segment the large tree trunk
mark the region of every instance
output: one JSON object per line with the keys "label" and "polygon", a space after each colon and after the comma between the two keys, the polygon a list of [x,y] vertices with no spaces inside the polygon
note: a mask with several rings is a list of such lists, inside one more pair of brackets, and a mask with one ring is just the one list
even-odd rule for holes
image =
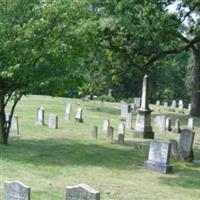
{"label": "large tree trunk", "polygon": [[193,116],[200,116],[200,45],[196,45],[196,47],[197,48],[193,49],[194,62],[193,71],[192,69],[192,74],[191,79],[192,77],[191,86],[191,108],[190,115]]}
{"label": "large tree trunk", "polygon": [[8,143],[7,130],[7,126],[5,112],[4,102],[4,98],[0,98],[0,144],[6,144]]}

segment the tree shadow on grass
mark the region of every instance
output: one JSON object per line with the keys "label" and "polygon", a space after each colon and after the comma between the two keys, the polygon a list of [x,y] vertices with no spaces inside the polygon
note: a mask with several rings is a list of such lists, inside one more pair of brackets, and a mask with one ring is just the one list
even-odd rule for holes
{"label": "tree shadow on grass", "polygon": [[182,164],[179,160],[179,164],[174,166],[173,167],[173,172],[174,176],[164,176],[160,177],[160,180],[162,184],[164,184],[175,187],[182,187],[190,189],[192,188],[195,189],[199,189],[200,187],[200,166],[197,164],[188,163],[182,162]]}
{"label": "tree shadow on grass", "polygon": [[46,165],[67,166],[71,165],[78,166],[102,166],[106,167],[126,170],[130,170],[130,168],[139,169],[143,168],[143,163],[146,158],[147,152],[141,151],[137,149],[121,147],[117,147],[116,144],[103,145],[91,143],[87,144],[76,142],[78,141],[61,138],[61,139],[30,140],[13,140],[12,145],[6,146],[0,146],[1,155],[0,160],[8,160],[25,164],[42,165]]}

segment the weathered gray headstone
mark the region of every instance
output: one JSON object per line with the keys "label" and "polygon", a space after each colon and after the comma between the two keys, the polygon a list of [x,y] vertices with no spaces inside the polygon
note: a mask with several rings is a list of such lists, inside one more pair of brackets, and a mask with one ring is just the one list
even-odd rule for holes
{"label": "weathered gray headstone", "polygon": [[93,126],[92,129],[92,137],[93,139],[97,139],[98,135],[98,127],[97,126]]}
{"label": "weathered gray headstone", "polygon": [[139,97],[135,97],[134,99],[134,103],[136,106],[136,108],[140,108],[141,104],[141,98]]}
{"label": "weathered gray headstone", "polygon": [[125,102],[121,103],[121,118],[122,120],[126,120],[127,115],[131,110],[131,105],[130,105]]}
{"label": "weathered gray headstone", "polygon": [[164,102],[164,109],[167,110],[169,109],[168,104],[168,102]]}
{"label": "weathered gray headstone", "polygon": [[193,160],[193,150],[192,148],[195,134],[192,130],[188,129],[184,129],[182,130],[181,131],[179,145],[179,155],[181,160],[185,160],[189,161]]}
{"label": "weathered gray headstone", "polygon": [[154,132],[152,131],[151,120],[151,110],[149,107],[149,97],[150,93],[149,88],[149,80],[147,75],[145,75],[143,80],[142,95],[142,100],[140,109],[138,111],[136,122],[135,129],[133,133],[133,136],[136,137],[152,139],[154,138]]}
{"label": "weathered gray headstone", "polygon": [[133,123],[132,113],[127,113],[126,122],[126,124],[125,125],[127,129],[132,129],[132,121]]}
{"label": "weathered gray headstone", "polygon": [[156,102],[156,106],[160,106],[160,100],[157,100]]}
{"label": "weathered gray headstone", "polygon": [[112,96],[112,89],[109,89],[108,92],[108,96]]}
{"label": "weathered gray headstone", "polygon": [[19,134],[19,117],[15,115],[13,115],[11,120],[10,133],[17,134]]}
{"label": "weathered gray headstone", "polygon": [[66,200],[100,200],[100,193],[94,189],[89,186],[85,184],[78,184],[80,185],[70,186],[66,186]]}
{"label": "weathered gray headstone", "polygon": [[176,106],[176,100],[172,100],[172,103],[170,107],[170,110],[175,112]]}
{"label": "weathered gray headstone", "polygon": [[106,139],[108,142],[112,142],[113,140],[113,138],[114,128],[110,126],[108,126],[106,134]]}
{"label": "weathered gray headstone", "polygon": [[180,124],[180,120],[178,119],[176,119],[175,124],[175,126],[173,130],[174,133],[180,133],[181,131]]}
{"label": "weathered gray headstone", "polygon": [[178,107],[179,105],[179,112],[183,112],[182,113],[184,112],[184,107],[183,100],[179,100]]}
{"label": "weathered gray headstone", "polygon": [[147,169],[151,169],[150,170],[162,173],[169,173],[172,169],[172,168],[169,164],[170,155],[171,147],[171,143],[168,141],[156,140],[152,140],[150,144],[149,154],[148,159],[149,160],[144,163],[144,167]]}
{"label": "weathered gray headstone", "polygon": [[156,125],[158,128],[160,133],[164,134],[166,129],[166,116],[164,115],[159,115],[158,117],[157,115],[155,119]]}
{"label": "weathered gray headstone", "polygon": [[166,130],[168,131],[172,131],[171,124],[171,118],[167,117],[166,120]]}
{"label": "weathered gray headstone", "polygon": [[106,134],[108,128],[110,125],[110,121],[106,119],[106,120],[103,121],[103,130]]}
{"label": "weathered gray headstone", "polygon": [[170,141],[171,143],[171,156],[176,159],[178,158],[178,144],[176,140],[171,139]]}
{"label": "weathered gray headstone", "polygon": [[188,111],[190,114],[191,108],[191,104],[192,103],[188,104]]}
{"label": "weathered gray headstone", "polygon": [[189,118],[188,121],[188,129],[192,129],[190,130],[194,129],[194,122],[193,118]]}
{"label": "weathered gray headstone", "polygon": [[120,144],[124,144],[125,130],[125,126],[122,122],[122,124],[119,124],[118,129],[118,141]]}
{"label": "weathered gray headstone", "polygon": [[65,120],[70,120],[71,114],[71,109],[72,107],[70,103],[69,103],[65,105]]}
{"label": "weathered gray headstone", "polygon": [[9,182],[5,182],[4,185],[4,200],[30,200],[30,196],[31,188],[25,185],[19,181],[11,181]]}
{"label": "weathered gray headstone", "polygon": [[48,128],[57,129],[58,127],[58,116],[53,114],[51,114],[49,115],[48,124]]}
{"label": "weathered gray headstone", "polygon": [[82,118],[83,112],[83,110],[80,106],[77,110],[76,116],[75,117],[75,121],[78,122],[82,123],[83,121],[83,116]]}
{"label": "weathered gray headstone", "polygon": [[43,107],[39,107],[37,110],[36,120],[35,125],[40,126],[44,125],[44,117],[45,111]]}

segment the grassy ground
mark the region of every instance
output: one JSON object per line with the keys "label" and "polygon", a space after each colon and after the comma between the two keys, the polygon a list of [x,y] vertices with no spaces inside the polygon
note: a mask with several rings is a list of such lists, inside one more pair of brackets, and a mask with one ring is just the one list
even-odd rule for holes
{"label": "grassy ground", "polygon": [[[171,160],[173,168],[173,173],[169,175],[164,175],[143,169],[143,164],[148,156],[149,140],[133,139],[131,130],[126,130],[126,141],[125,145],[119,145],[116,141],[116,131],[117,127],[120,122],[120,104],[116,103],[105,103],[103,111],[100,112],[95,109],[98,103],[88,102],[63,98],[54,98],[43,96],[29,96],[22,99],[18,106],[15,114],[19,116],[20,130],[20,136],[11,135],[8,147],[0,144],[0,174],[1,182],[0,197],[2,197],[3,187],[3,182],[9,180],[19,180],[31,187],[31,200],[59,200],[64,199],[65,186],[74,184],[85,183],[100,191],[102,200],[164,200],[168,199],[179,200],[199,200],[200,196],[200,165],[196,164]],[[39,105],[45,107],[45,123],[50,113],[56,113],[59,117],[59,129],[53,130],[46,127],[34,127],[36,110]],[[110,119],[112,125],[115,129],[115,141],[111,144],[106,143],[102,129],[103,119]],[[195,141],[194,148],[195,158],[200,160],[200,119],[195,118]],[[84,124],[79,124],[74,122],[74,118],[77,106],[78,101],[83,108]],[[72,102],[72,118],[69,122],[64,120],[64,112],[65,102]],[[180,118],[182,127],[185,127],[189,116],[176,113],[166,113],[171,116],[174,124],[176,118]],[[92,125],[97,125],[99,128],[99,136],[97,141],[92,140],[90,134]],[[156,138],[169,139],[174,138],[178,140],[179,135],[171,133],[164,135],[159,134],[155,128]],[[158,114],[155,111],[152,115]],[[134,123],[135,119],[136,114],[134,114]]]}

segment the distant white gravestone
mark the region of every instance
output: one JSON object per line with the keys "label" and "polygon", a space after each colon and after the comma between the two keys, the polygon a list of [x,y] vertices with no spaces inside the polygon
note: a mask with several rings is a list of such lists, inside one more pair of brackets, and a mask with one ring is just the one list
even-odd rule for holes
{"label": "distant white gravestone", "polygon": [[107,132],[107,130],[110,125],[110,121],[107,119],[103,121],[103,130],[106,134]]}
{"label": "distant white gravestone", "polygon": [[44,117],[45,111],[43,107],[39,107],[37,110],[36,120],[35,125],[40,126],[44,125]]}
{"label": "distant white gravestone", "polygon": [[70,186],[66,186],[66,199],[64,200],[100,200],[100,193],[94,189],[89,186],[85,184],[78,184],[80,185]]}
{"label": "distant white gravestone", "polygon": [[65,120],[70,120],[71,108],[72,108],[71,104],[66,104],[65,109]]}
{"label": "distant white gravestone", "polygon": [[18,121],[19,117],[15,115],[13,115],[11,120],[10,133],[17,134],[19,134],[19,119]]}
{"label": "distant white gravestone", "polygon": [[4,185],[4,200],[30,200],[30,193],[31,189],[30,187],[25,185],[19,181],[14,181],[10,182],[5,182]]}
{"label": "distant white gravestone", "polygon": [[53,114],[50,114],[49,116],[48,123],[48,127],[53,129],[57,129],[58,127],[58,116]]}
{"label": "distant white gravestone", "polygon": [[82,123],[83,121],[82,115],[83,111],[83,110],[80,106],[77,110],[76,116],[75,117],[75,121],[78,122]]}

